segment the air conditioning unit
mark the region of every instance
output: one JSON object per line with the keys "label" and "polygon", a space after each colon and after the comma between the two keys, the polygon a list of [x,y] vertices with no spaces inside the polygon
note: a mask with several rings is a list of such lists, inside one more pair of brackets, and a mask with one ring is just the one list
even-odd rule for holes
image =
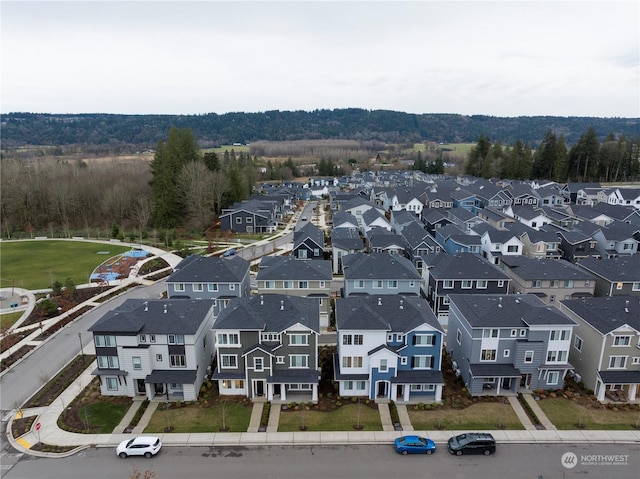
{"label": "air conditioning unit", "polygon": [[455,373],[456,377],[459,377],[461,373],[460,369],[455,369]]}
{"label": "air conditioning unit", "polygon": [[577,383],[581,382],[581,378],[582,379],[580,374],[576,373],[574,374],[574,378]]}
{"label": "air conditioning unit", "polygon": [[455,371],[456,370],[458,369],[458,365],[456,361],[452,361],[452,367]]}

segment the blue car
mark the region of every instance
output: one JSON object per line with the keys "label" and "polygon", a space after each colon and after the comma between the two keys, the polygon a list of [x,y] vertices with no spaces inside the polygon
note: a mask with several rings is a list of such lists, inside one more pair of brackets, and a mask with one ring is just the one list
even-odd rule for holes
{"label": "blue car", "polygon": [[225,251],[222,256],[224,257],[228,257],[232,256],[236,254],[236,250],[234,249],[230,249],[226,251]]}
{"label": "blue car", "polygon": [[429,455],[435,452],[436,446],[434,442],[430,439],[413,435],[396,438],[394,442],[394,447],[397,452],[404,455],[409,454],[425,454]]}

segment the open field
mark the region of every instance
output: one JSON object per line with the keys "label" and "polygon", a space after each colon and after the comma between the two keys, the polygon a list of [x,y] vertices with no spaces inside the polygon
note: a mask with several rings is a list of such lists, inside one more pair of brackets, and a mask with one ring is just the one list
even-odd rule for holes
{"label": "open field", "polygon": [[416,410],[411,406],[406,407],[414,430],[433,430],[439,428],[454,430],[493,429],[502,428],[514,430],[520,430],[524,428],[509,403],[505,402],[479,402],[462,409],[441,407],[431,410]]}
{"label": "open field", "polygon": [[225,151],[231,152],[232,149],[237,154],[241,152],[249,153],[251,147],[247,145],[223,145],[215,148],[203,148],[202,151],[204,153],[214,152],[218,155],[222,157]]}
{"label": "open field", "polygon": [[[354,430],[354,426],[358,424],[358,407],[360,416],[359,423],[363,428],[364,431],[378,431],[382,430],[380,415],[378,410],[367,405],[345,404],[336,409],[328,412],[311,409],[307,410],[305,409],[286,411],[280,413],[278,432],[288,432],[299,431],[301,426],[305,427],[308,431],[350,431]],[[280,407],[276,405],[274,407]]]}
{"label": "open field", "polygon": [[0,315],[0,331],[5,331],[9,328],[23,315],[24,311],[17,312],[13,312]]}
{"label": "open field", "polygon": [[585,429],[597,430],[601,429],[614,430],[629,430],[634,429],[634,426],[640,425],[640,411],[636,410],[613,410],[606,408],[587,408],[572,401],[562,398],[549,398],[538,401],[539,405],[550,420],[558,429],[565,430],[575,429],[580,425]]}
{"label": "open field", "polygon": [[6,288],[13,286],[32,290],[48,288],[53,282],[58,281],[64,284],[67,278],[71,278],[76,285],[89,283],[89,276],[99,264],[111,257],[128,251],[131,247],[112,244],[105,244],[82,242],[47,240],[37,241],[27,241],[11,242],[3,241],[0,245],[0,269],[2,276],[1,286]]}

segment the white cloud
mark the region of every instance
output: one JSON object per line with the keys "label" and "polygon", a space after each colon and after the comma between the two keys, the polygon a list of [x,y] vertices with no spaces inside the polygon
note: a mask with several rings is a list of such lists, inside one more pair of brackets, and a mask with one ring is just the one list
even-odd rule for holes
{"label": "white cloud", "polygon": [[539,115],[640,116],[639,4],[631,1],[513,1],[315,2],[229,2],[211,1],[189,2],[57,2],[3,1],[0,5],[2,16],[2,111],[150,113],[190,113],[358,107],[373,109],[380,108],[419,113],[441,112],[506,116]]}

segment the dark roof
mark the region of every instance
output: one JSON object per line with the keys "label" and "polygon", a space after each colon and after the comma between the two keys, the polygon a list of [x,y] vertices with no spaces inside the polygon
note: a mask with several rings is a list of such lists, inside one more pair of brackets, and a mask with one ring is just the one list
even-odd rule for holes
{"label": "dark roof", "polygon": [[440,370],[398,370],[395,377],[390,378],[392,383],[401,384],[444,384],[442,373]]}
{"label": "dark roof", "polygon": [[212,329],[254,330],[272,332],[280,332],[298,323],[302,324],[315,332],[319,332],[319,304],[318,299],[277,294],[261,294],[250,297],[245,297],[232,299],[227,307],[221,311],[214,324]]}
{"label": "dark roof", "polygon": [[357,229],[358,225],[357,220],[355,216],[347,212],[336,212],[333,216],[333,229],[339,228],[340,225],[346,223],[352,223]]}
{"label": "dark roof", "polygon": [[332,246],[349,251],[353,250],[354,251],[361,250],[364,244],[362,239],[360,237],[358,232],[348,228],[334,228],[331,233],[331,240]]}
{"label": "dark roof", "polygon": [[404,237],[401,235],[392,233],[380,228],[376,228],[376,230],[382,230],[385,232],[377,231],[369,231],[369,243],[372,248],[386,248],[392,246],[398,246],[404,250],[405,244]]}
{"label": "dark roof", "polygon": [[553,306],[548,306],[533,294],[497,295],[489,295],[451,294],[449,299],[473,328],[495,327],[500,328],[513,328],[526,327],[534,325],[572,325],[576,323]]}
{"label": "dark roof", "polygon": [[389,222],[385,216],[378,210],[374,208],[365,211],[362,215],[362,219],[365,224],[370,224],[374,222],[379,219],[383,219],[384,223],[389,224]]}
{"label": "dark roof", "polygon": [[565,300],[561,301],[562,307],[571,311],[588,323],[604,335],[609,333],[626,324],[640,332],[640,298],[636,296],[615,295],[617,296],[605,297],[584,298],[572,300]]}
{"label": "dark roof", "polygon": [[493,377],[520,377],[520,371],[511,364],[470,364],[469,366],[471,374],[474,378]]}
{"label": "dark roof", "polygon": [[187,384],[191,384],[195,383],[197,371],[194,369],[173,369],[169,370],[153,370],[145,379],[145,383],[168,383]]}
{"label": "dark roof", "polygon": [[620,282],[635,282],[640,281],[640,253],[627,256],[622,256],[615,258],[605,259],[597,259],[590,257],[582,259],[577,265],[586,270],[609,281]]}
{"label": "dark roof", "polygon": [[471,253],[460,253],[451,255],[443,252],[432,256],[428,259],[429,274],[438,280],[445,279],[465,279],[510,280],[509,276],[479,255]]}
{"label": "dark roof", "polygon": [[640,370],[636,370],[634,371],[599,371],[598,373],[604,384],[636,384],[640,383]]}
{"label": "dark roof", "polygon": [[261,260],[256,280],[304,280],[331,281],[332,277],[331,260],[312,260],[298,259],[293,256],[264,256]]}
{"label": "dark roof", "polygon": [[210,283],[218,283],[241,282],[244,278],[249,270],[249,262],[236,255],[229,257],[206,257],[195,255],[190,255],[181,261],[175,268],[174,272],[167,278],[166,282],[173,283],[193,283],[197,282]]}
{"label": "dark roof", "polygon": [[541,260],[528,257],[515,255],[511,256],[506,255],[501,258],[501,262],[510,268],[513,273],[523,279],[528,280],[595,280],[593,275],[567,261],[559,259],[551,259]]}
{"label": "dark roof", "polygon": [[415,329],[424,324],[428,325],[431,329],[442,332],[442,328],[428,304],[423,298],[401,295],[363,295],[337,299],[335,308],[336,316],[336,325],[338,330],[380,330],[406,333]]}
{"label": "dark roof", "polygon": [[324,246],[324,235],[322,231],[317,227],[311,223],[306,223],[304,226],[294,232],[294,247],[302,243],[307,239],[311,239],[315,243],[321,248],[325,247]]}
{"label": "dark roof", "polygon": [[401,233],[407,243],[410,247],[414,248],[418,247],[421,243],[426,243],[425,239],[431,235],[427,232],[422,225],[416,222],[407,224],[403,229]]}
{"label": "dark roof", "polygon": [[408,259],[398,255],[391,255],[387,253],[373,253],[367,254],[359,252],[352,254],[346,255],[342,257],[342,261],[345,280],[358,279],[409,279],[420,280],[421,277],[414,265]]}
{"label": "dark roof", "polygon": [[171,299],[128,299],[121,305],[106,313],[87,330],[97,333],[109,333],[126,335],[149,334],[195,334],[212,309],[214,300]]}

